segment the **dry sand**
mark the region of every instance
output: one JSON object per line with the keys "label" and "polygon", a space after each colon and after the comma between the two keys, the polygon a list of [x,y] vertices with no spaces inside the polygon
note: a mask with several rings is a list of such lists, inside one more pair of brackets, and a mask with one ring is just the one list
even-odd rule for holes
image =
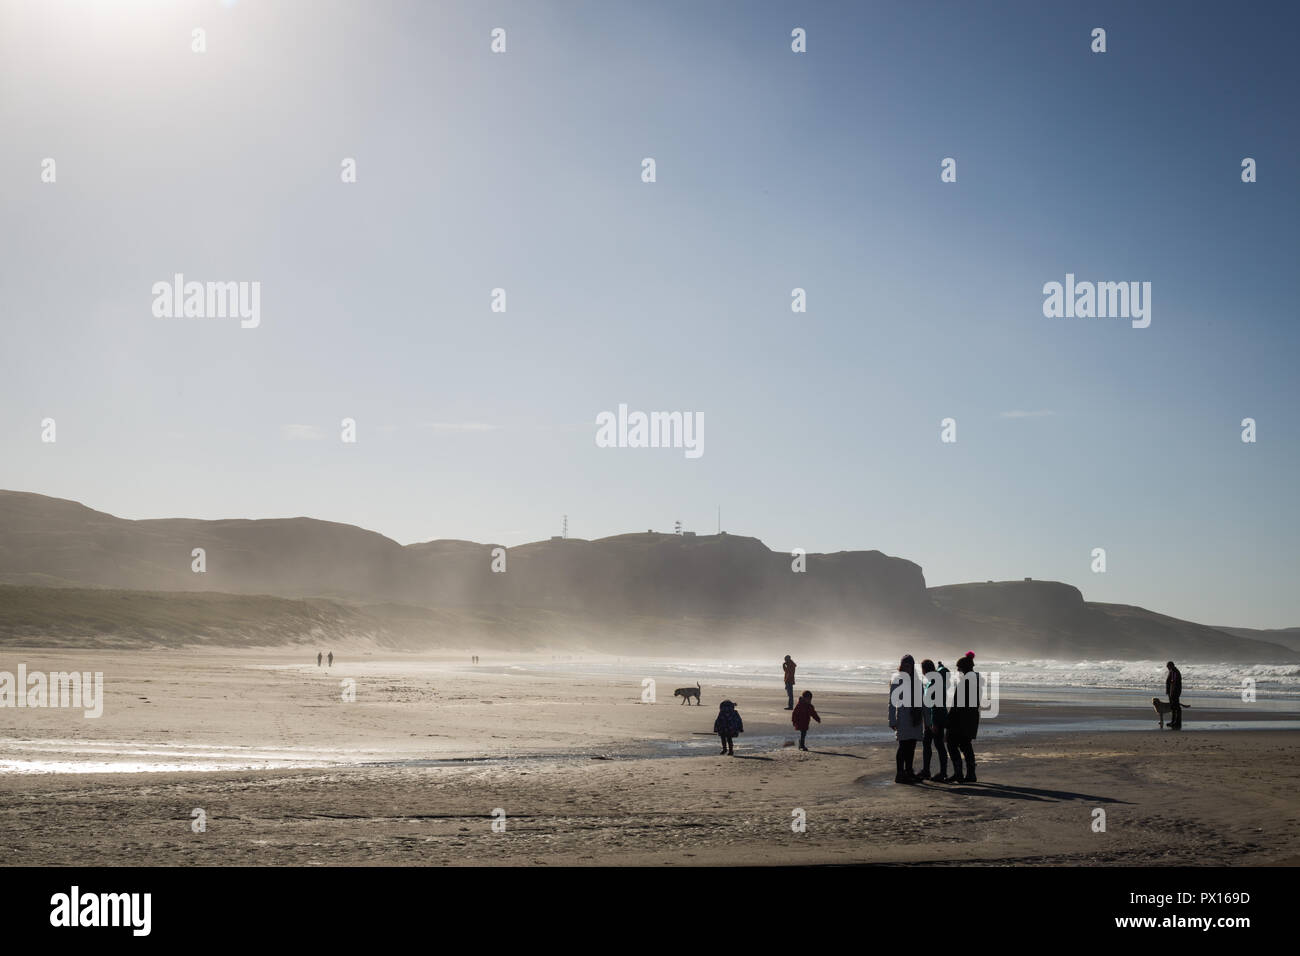
{"label": "dry sand", "polygon": [[[813,724],[809,753],[797,752],[778,679],[771,691],[706,686],[702,708],[680,706],[661,679],[657,704],[642,703],[639,681],[513,672],[511,662],[484,659],[484,666],[356,652],[327,674],[303,653],[194,650],[159,652],[4,650],[0,670],[101,670],[105,676],[105,714],[88,720],[75,710],[0,710],[0,808],[0,838],[9,864],[399,864],[646,865],[918,862],[1016,864],[1300,864],[1300,735],[1293,731],[1197,731],[1191,714],[1182,733],[1099,730],[982,735],[977,743],[979,784],[896,786],[892,744],[882,728],[885,694],[816,692],[823,725]],[[738,700],[747,727],[735,758],[720,757],[710,727],[723,695]],[[1079,720],[1081,708],[1003,701],[1001,721]],[[85,772],[135,761],[156,767],[235,766],[247,769]],[[14,772],[32,761],[65,761],[67,773]],[[356,679],[356,702],[341,700],[343,678]],[[192,832],[194,809],[205,811],[206,831]],[[505,832],[493,832],[493,810],[505,812]],[[792,832],[795,810],[806,815],[806,832]],[[1096,809],[1105,810],[1106,832],[1093,831]]]}

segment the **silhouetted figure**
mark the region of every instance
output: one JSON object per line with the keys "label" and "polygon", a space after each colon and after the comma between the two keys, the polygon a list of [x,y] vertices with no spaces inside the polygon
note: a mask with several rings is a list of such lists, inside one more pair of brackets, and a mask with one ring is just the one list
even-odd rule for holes
{"label": "silhouetted figure", "polygon": [[792,720],[794,727],[800,731],[799,749],[805,751],[809,750],[806,746],[806,735],[810,726],[810,718],[820,723],[821,719],[812,704],[812,691],[804,691],[798,703],[793,709]]}
{"label": "silhouetted figure", "polygon": [[924,722],[921,701],[917,699],[919,689],[915,674],[914,658],[909,654],[901,659],[898,673],[891,683],[888,711],[889,728],[896,731],[898,746],[896,753],[896,783],[916,783],[919,779],[913,770],[913,766],[916,743],[924,738]]}
{"label": "silhouetted figure", "polygon": [[327,657],[328,665],[332,667],[334,656],[332,652],[329,652]]}
{"label": "silhouetted figure", "polygon": [[1170,705],[1170,730],[1181,730],[1182,709],[1180,701],[1182,685],[1181,680],[1181,673],[1173,661],[1167,661],[1166,691]]}
{"label": "silhouetted figure", "polygon": [[729,700],[725,700],[719,704],[719,710],[714,726],[714,732],[720,736],[722,743],[721,755],[734,755],[734,738],[743,732],[743,721],[733,702]]}
{"label": "silhouetted figure", "polygon": [[320,667],[322,663],[322,654],[318,651],[317,660],[317,666]]}
{"label": "silhouetted figure", "polygon": [[[954,694],[954,706],[948,711],[947,720],[948,749],[953,762],[954,772],[949,782],[968,783],[977,782],[973,746],[973,741],[977,735],[979,721],[980,677],[974,670],[974,652],[968,652],[957,663],[958,676]],[[966,771],[963,777],[963,756],[966,762]]]}
{"label": "silhouetted figure", "polygon": [[796,664],[789,655],[786,655],[783,664],[785,687],[787,691],[788,703],[786,710],[794,710],[794,692]]}
{"label": "silhouetted figure", "polygon": [[[949,672],[940,662],[937,669],[931,660],[925,659],[921,665],[924,684],[925,701],[923,707],[925,727],[923,742],[923,769],[919,777],[920,781],[931,779],[930,769],[933,749],[937,749],[939,760],[939,775],[933,778],[935,782],[947,782],[948,755],[944,735],[947,722],[947,681]],[[929,701],[933,698],[935,702],[932,706]]]}

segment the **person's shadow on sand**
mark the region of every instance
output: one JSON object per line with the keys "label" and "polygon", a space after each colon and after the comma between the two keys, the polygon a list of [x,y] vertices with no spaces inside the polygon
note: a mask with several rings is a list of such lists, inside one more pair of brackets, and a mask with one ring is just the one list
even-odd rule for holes
{"label": "person's shadow on sand", "polygon": [[860,755],[847,753],[824,751],[819,751],[811,749],[808,752],[819,755],[828,756],[847,757],[855,759],[866,759],[865,757]]}
{"label": "person's shadow on sand", "polygon": [[1042,802],[1081,800],[1093,803],[1127,804],[1130,802],[1113,798],[1059,790],[1051,790],[992,783],[978,783],[973,785],[948,786],[944,785],[931,785],[926,789],[939,790],[967,795],[977,795]]}
{"label": "person's shadow on sand", "polygon": [[734,754],[732,755],[737,759],[760,760],[765,761],[773,761],[772,757],[756,755]]}

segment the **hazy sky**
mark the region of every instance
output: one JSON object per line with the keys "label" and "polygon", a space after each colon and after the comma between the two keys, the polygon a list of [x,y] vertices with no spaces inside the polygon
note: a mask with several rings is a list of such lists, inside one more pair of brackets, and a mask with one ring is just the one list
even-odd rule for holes
{"label": "hazy sky", "polygon": [[[1300,626],[1297,238],[1297,14],[1294,4],[831,3],[453,2],[0,2],[0,486],[74,499],[127,518],[314,516],[373,528],[404,543],[448,536],[513,544],[557,534],[567,512],[571,537],[716,525],[784,550],[878,549],[919,562],[930,584],[1029,576],[1073,582],[1092,600],[1138,604],[1208,624]],[[155,318],[151,287],[180,271],[188,280],[261,282],[260,327],[244,329],[237,318]],[[1151,322],[1043,317],[1043,285],[1070,272],[1082,280],[1151,282]],[[618,407],[702,413],[705,451],[595,447],[595,417]],[[939,181],[942,158],[957,159],[957,183]],[[1241,182],[1242,157],[1258,161],[1258,183]],[[1107,29],[1107,53],[1090,52],[1092,28]],[[807,29],[807,53],[790,51],[792,28]],[[339,440],[342,418],[357,420],[356,444]],[[1258,421],[1258,442],[1241,442],[1242,418]],[[790,311],[793,288],[807,289],[807,313]],[[506,53],[490,52],[492,28],[506,29]],[[341,182],[343,158],[356,158],[358,182]],[[641,182],[642,158],[656,159],[657,183]],[[957,443],[939,441],[945,417],[957,420]],[[1089,570],[1095,547],[1107,549],[1107,573]],[[495,287],[507,289],[507,312],[489,310]],[[40,441],[45,417],[57,421],[57,442]],[[43,159],[56,160],[56,183],[41,182]],[[206,30],[206,53],[192,52],[192,29]]]}

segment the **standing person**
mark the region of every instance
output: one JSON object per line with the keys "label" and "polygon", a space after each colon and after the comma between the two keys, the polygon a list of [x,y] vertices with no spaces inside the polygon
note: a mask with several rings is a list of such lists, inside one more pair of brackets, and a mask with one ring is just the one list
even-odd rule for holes
{"label": "standing person", "polygon": [[[954,769],[950,782],[967,783],[977,782],[973,746],[973,741],[977,735],[980,713],[980,674],[974,670],[974,652],[969,652],[957,662],[958,677],[954,695],[954,705],[947,713],[947,731],[948,747]],[[963,777],[963,755],[966,762],[966,771]]]}
{"label": "standing person", "polygon": [[788,703],[786,710],[794,710],[794,696],[793,691],[795,683],[795,673],[797,665],[792,659],[790,655],[786,655],[783,664],[785,686],[787,691]]}
{"label": "standing person", "polygon": [[1169,698],[1171,712],[1169,726],[1171,730],[1181,730],[1181,725],[1182,710],[1180,702],[1182,684],[1181,683],[1181,673],[1173,661],[1167,661],[1166,693]]}
{"label": "standing person", "polygon": [[891,682],[888,716],[889,728],[895,730],[898,743],[896,754],[896,783],[916,783],[919,779],[913,771],[913,765],[916,743],[924,738],[924,725],[922,701],[918,699],[920,687],[915,674],[915,665],[912,655],[905,655],[900,662],[899,671]]}
{"label": "standing person", "polygon": [[734,755],[734,738],[743,732],[743,721],[733,702],[729,700],[725,700],[719,704],[719,710],[714,726],[714,732],[720,736],[722,743],[721,755]]}
{"label": "standing person", "polygon": [[317,666],[320,667],[322,663],[322,654],[318,651],[317,660]]}
{"label": "standing person", "polygon": [[327,660],[328,662],[328,666],[332,667],[334,656],[331,650],[328,654]]}
{"label": "standing person", "polygon": [[[926,659],[921,664],[924,681],[925,704],[923,708],[925,726],[923,742],[923,769],[919,777],[920,781],[931,779],[930,771],[932,755],[932,748],[937,749],[939,760],[939,775],[933,778],[935,782],[947,782],[948,755],[944,737],[947,720],[946,702],[949,671],[940,662],[937,669],[931,660]],[[929,704],[932,696],[935,703]]]}
{"label": "standing person", "polygon": [[794,727],[800,731],[799,749],[805,751],[809,750],[806,746],[806,735],[810,725],[810,717],[820,723],[821,719],[812,704],[812,691],[804,691],[798,703],[793,709],[792,720]]}

